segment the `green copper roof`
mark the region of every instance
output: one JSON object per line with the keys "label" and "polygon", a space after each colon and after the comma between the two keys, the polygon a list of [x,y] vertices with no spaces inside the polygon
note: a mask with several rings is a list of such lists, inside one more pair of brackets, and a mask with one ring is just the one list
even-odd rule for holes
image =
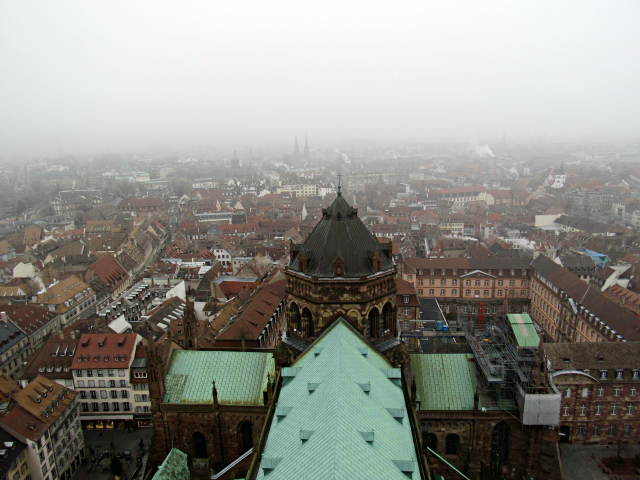
{"label": "green copper roof", "polygon": [[[392,381],[397,371],[341,317],[293,364],[300,370],[282,388],[279,396],[278,409],[287,408],[285,416],[276,415],[272,421],[257,478],[270,480],[302,478],[327,479],[370,479],[374,478],[395,479],[419,478],[419,470],[409,420],[402,389]],[[311,383],[316,387],[312,392],[308,388]],[[360,351],[367,348],[367,356]]]}
{"label": "green copper roof", "polygon": [[536,331],[531,318],[528,314],[508,314],[508,318],[510,323],[519,347],[537,347],[540,341],[539,337]]}
{"label": "green copper roof", "polygon": [[358,278],[376,273],[373,267],[373,256],[376,251],[380,251],[381,259],[381,271],[393,269],[393,263],[390,257],[389,244],[380,244],[377,239],[367,228],[357,214],[357,210],[350,206],[342,196],[338,195],[330,207],[322,210],[324,215],[302,245],[293,245],[294,257],[288,268],[294,271],[300,271],[299,262],[302,251],[308,259],[308,267],[303,271],[306,275],[330,278],[334,277],[333,263],[339,255],[345,263],[343,278]]}
{"label": "green copper roof", "polygon": [[274,377],[275,369],[273,354],[264,352],[203,351],[173,351],[165,379],[166,393],[163,403],[213,403],[212,383],[215,379],[219,404],[263,405],[263,393],[267,386],[267,373]]}
{"label": "green copper roof", "polygon": [[420,402],[420,410],[473,410],[474,398],[476,387],[476,376],[471,354],[411,354],[411,360],[414,370],[417,391],[416,392],[417,398]]}
{"label": "green copper roof", "polygon": [[168,455],[157,471],[152,480],[190,480],[190,472],[188,466],[188,455],[176,448],[172,448]]}

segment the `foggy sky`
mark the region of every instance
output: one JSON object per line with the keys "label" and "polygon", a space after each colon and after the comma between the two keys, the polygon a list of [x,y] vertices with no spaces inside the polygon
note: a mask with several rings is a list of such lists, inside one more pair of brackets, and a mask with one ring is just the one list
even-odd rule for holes
{"label": "foggy sky", "polygon": [[248,1],[166,2],[109,2],[0,2],[0,159],[19,154],[46,154],[176,148],[189,145],[292,145],[294,133],[319,145],[346,138],[398,139],[478,142],[480,138],[525,138],[543,135],[552,138],[638,138],[640,103],[640,2],[484,2],[314,1],[278,2]]}

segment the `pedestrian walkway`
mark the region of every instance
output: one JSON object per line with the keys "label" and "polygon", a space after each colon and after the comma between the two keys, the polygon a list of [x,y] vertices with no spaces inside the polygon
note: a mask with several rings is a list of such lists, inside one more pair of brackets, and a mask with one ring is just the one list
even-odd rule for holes
{"label": "pedestrian walkway", "polygon": [[[129,460],[121,459],[124,470],[121,480],[131,480],[137,466],[137,458],[140,451],[140,441],[143,440],[144,450],[141,460],[145,463],[149,448],[153,435],[153,428],[142,428],[135,431],[121,430],[84,430],[84,434],[87,463],[78,467],[72,479],[77,480],[88,478],[94,480],[113,480],[113,475],[109,473],[110,458],[106,456],[100,459],[101,452],[110,452],[114,450],[118,452],[131,451],[132,458]],[[90,454],[92,448],[94,453]]]}
{"label": "pedestrian walkway", "polygon": [[[617,446],[593,446],[562,444],[560,446],[564,480],[613,480],[613,478],[603,473],[600,459],[617,455]],[[632,457],[640,453],[640,446],[636,445],[621,445],[621,456],[625,458]],[[632,477],[624,477],[628,480]]]}

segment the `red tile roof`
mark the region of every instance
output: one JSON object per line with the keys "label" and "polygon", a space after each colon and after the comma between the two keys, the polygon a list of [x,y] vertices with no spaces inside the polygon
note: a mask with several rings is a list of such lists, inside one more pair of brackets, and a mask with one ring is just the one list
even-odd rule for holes
{"label": "red tile roof", "polygon": [[83,334],[81,338],[73,360],[72,370],[88,369],[115,368],[128,368],[132,360],[138,338],[138,334],[132,333],[125,334],[97,333],[95,334]]}

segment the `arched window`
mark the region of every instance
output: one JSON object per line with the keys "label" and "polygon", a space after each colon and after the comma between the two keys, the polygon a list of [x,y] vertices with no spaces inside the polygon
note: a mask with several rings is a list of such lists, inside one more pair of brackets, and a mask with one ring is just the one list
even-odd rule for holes
{"label": "arched window", "polygon": [[296,303],[293,303],[290,305],[288,322],[289,328],[295,329],[299,335],[301,333],[302,329],[301,317],[299,309]]}
{"label": "arched window", "polygon": [[314,324],[311,312],[308,308],[304,308],[301,317],[301,326],[302,336],[306,338],[315,336]]}
{"label": "arched window", "polygon": [[491,459],[492,471],[496,472],[501,470],[502,466],[508,465],[508,460],[510,448],[510,426],[504,422],[502,422],[494,426],[492,438],[492,450]]}
{"label": "arched window", "polygon": [[450,434],[446,436],[445,454],[456,455],[458,451],[460,441],[460,437],[455,434]]}
{"label": "arched window", "polygon": [[371,338],[378,338],[380,335],[380,322],[378,309],[374,307],[371,310],[368,317],[367,330],[367,336]]}
{"label": "arched window", "polygon": [[253,426],[250,422],[246,422],[241,425],[240,431],[241,439],[241,445],[242,451],[239,453],[243,454],[250,449],[253,448]]}
{"label": "arched window", "polygon": [[437,445],[438,441],[436,435],[431,433],[423,433],[423,448],[430,448],[432,451],[437,452]]}
{"label": "arched window", "polygon": [[386,303],[383,309],[382,314],[380,321],[380,328],[381,334],[388,330],[393,330],[395,334],[393,308],[390,303]]}
{"label": "arched window", "polygon": [[206,439],[201,432],[195,432],[192,437],[194,452],[194,458],[208,458],[207,445]]}

